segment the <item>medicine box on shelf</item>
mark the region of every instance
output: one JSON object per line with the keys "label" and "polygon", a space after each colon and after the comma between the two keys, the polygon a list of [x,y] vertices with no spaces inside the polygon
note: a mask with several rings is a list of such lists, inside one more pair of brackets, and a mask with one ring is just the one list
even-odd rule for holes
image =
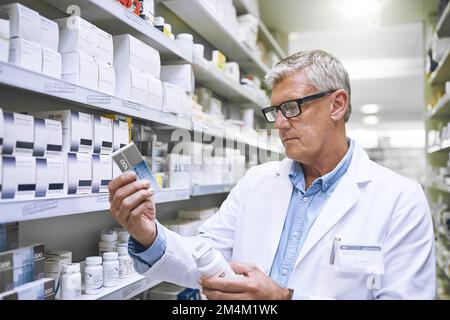
{"label": "medicine box on shelf", "polygon": [[112,153],[113,149],[113,120],[105,117],[94,115],[93,118],[93,132],[94,148],[93,152],[96,154],[104,154],[108,155]]}
{"label": "medicine box on shelf", "polygon": [[191,64],[182,64],[178,65],[165,65],[161,67],[161,81],[172,84],[181,88],[185,91],[191,93],[195,91],[195,85],[194,74],[193,69]]}
{"label": "medicine box on shelf", "polygon": [[99,82],[99,68],[98,61],[91,56],[86,54],[81,51],[75,51],[77,52],[62,53],[62,79],[81,86],[94,90],[98,90]]}
{"label": "medicine box on shelf", "polygon": [[145,105],[147,98],[147,75],[143,72],[133,67],[116,67],[116,96],[122,99]]}
{"label": "medicine box on shelf", "polygon": [[47,17],[40,16],[41,38],[41,45],[46,48],[56,52],[58,51],[59,39],[59,28],[57,23],[51,20],[46,18]]}
{"label": "medicine box on shelf", "polygon": [[99,79],[98,84],[98,91],[112,96],[115,94],[116,82],[116,80],[115,69],[113,65],[105,62],[101,60],[97,60],[99,69],[98,76]]}
{"label": "medicine box on shelf", "polygon": [[59,51],[61,53],[66,53],[80,51],[91,57],[98,57],[98,34],[97,27],[82,18],[75,16],[71,16],[71,17],[53,20],[58,23],[60,32]]}
{"label": "medicine box on shelf", "polygon": [[35,198],[54,197],[64,196],[64,163],[62,157],[60,158],[36,158],[36,191]]}
{"label": "medicine box on shelf", "polygon": [[7,18],[7,14],[4,13],[0,11],[0,62],[8,62],[9,60],[9,52],[10,26],[9,21]]}
{"label": "medicine box on shelf", "polygon": [[13,3],[4,5],[0,5],[0,10],[8,14],[10,22],[10,38],[22,38],[33,42],[39,44],[41,43],[41,19],[39,13],[23,5],[16,2],[17,3]]}
{"label": "medicine box on shelf", "polygon": [[[3,154],[8,155],[30,156],[33,154],[34,142],[34,120],[33,116],[16,113],[7,112],[3,112],[4,133],[3,146]],[[16,134],[20,132],[20,135]]]}
{"label": "medicine box on shelf", "polygon": [[3,181],[2,188],[2,199],[29,200],[35,198],[36,184],[36,158],[29,156],[3,156],[2,162],[2,177]]}
{"label": "medicine box on shelf", "polygon": [[90,114],[68,110],[56,110],[52,111],[35,112],[31,113],[37,118],[57,120],[62,122],[63,136],[63,152],[93,153],[93,130],[92,115]]}
{"label": "medicine box on shelf", "polygon": [[62,57],[60,53],[51,49],[44,47],[42,47],[42,74],[55,78],[60,79],[62,78]]}
{"label": "medicine box on shelf", "polygon": [[108,193],[108,185],[112,178],[112,160],[110,155],[103,155],[93,154],[92,157],[93,167],[93,171],[92,175],[93,179],[92,184],[92,193]]}
{"label": "medicine box on shelf", "polygon": [[42,57],[42,46],[39,44],[28,40],[24,38],[11,38],[10,41],[9,59],[9,63],[34,72],[41,73],[43,64]]}
{"label": "medicine box on shelf", "polygon": [[67,171],[65,185],[68,195],[87,195],[91,194],[92,188],[92,154],[76,153],[72,153],[70,152],[64,157],[66,170]]}
{"label": "medicine box on shelf", "polygon": [[163,110],[163,91],[162,82],[158,79],[148,74],[147,79],[147,85],[148,85],[146,105],[154,109],[161,111]]}
{"label": "medicine box on shelf", "polygon": [[34,118],[34,148],[33,155],[37,157],[61,157],[62,153],[63,137],[62,125],[61,121],[54,120],[48,119],[44,119]]}

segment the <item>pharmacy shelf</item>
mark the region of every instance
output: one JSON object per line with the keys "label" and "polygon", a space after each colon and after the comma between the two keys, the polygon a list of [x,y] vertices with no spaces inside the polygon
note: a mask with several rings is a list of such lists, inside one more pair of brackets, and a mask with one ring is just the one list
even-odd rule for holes
{"label": "pharmacy shelf", "polygon": [[[21,201],[17,200],[0,200],[0,224],[4,223],[42,219],[55,217],[94,212],[109,210],[109,194],[96,194],[98,195],[77,196],[54,198],[34,199]],[[155,203],[164,203],[190,199],[191,189],[183,189],[175,190],[167,189],[155,194]]]}
{"label": "pharmacy shelf", "polygon": [[434,155],[439,153],[448,152],[450,151],[450,140],[444,140],[446,141],[442,141],[442,142],[439,146],[435,146],[428,148],[428,154],[430,155]]}
{"label": "pharmacy shelf", "polygon": [[[56,99],[89,108],[99,109],[109,113],[115,113],[150,121],[156,122],[173,127],[186,129],[190,130],[192,125],[191,120],[183,118],[171,113],[165,113],[147,106],[121,99],[70,83],[66,81],[49,77],[45,75],[31,71],[6,63],[0,62],[0,84],[22,90],[29,91],[45,98]],[[36,95],[36,99],[40,98]]]}
{"label": "pharmacy shelf", "polygon": [[436,85],[445,83],[449,78],[450,80],[450,50],[448,50],[444,57],[442,59],[439,63],[437,68],[436,69],[431,75],[429,81],[430,85]]}
{"label": "pharmacy shelf", "polygon": [[43,0],[58,9],[64,12],[71,5],[77,5],[81,11],[81,17],[107,32],[114,35],[126,34],[130,34],[159,51],[162,57],[167,60],[181,60],[187,62],[192,63],[193,51],[180,46],[177,41],[169,38],[156,28],[120,4],[115,1],[109,0]]}
{"label": "pharmacy shelf", "polygon": [[267,143],[258,142],[258,139],[254,139],[247,136],[243,133],[231,133],[227,135],[224,129],[217,128],[209,126],[205,123],[193,122],[193,131],[205,134],[214,137],[224,139],[229,139],[229,140],[248,145],[252,147],[261,149],[277,153],[284,153],[283,148],[276,146],[271,146]]}
{"label": "pharmacy shelf", "polygon": [[233,0],[233,3],[236,8],[238,15],[241,15],[250,13],[250,9],[247,4],[246,1],[238,0]]}
{"label": "pharmacy shelf", "polygon": [[263,77],[268,72],[269,68],[238,38],[236,34],[232,31],[220,20],[221,16],[214,11],[205,0],[167,0],[162,3],[183,20],[206,40],[215,45],[213,46],[222,51],[227,56],[229,61],[237,61],[244,69],[247,68]]}
{"label": "pharmacy shelf", "polygon": [[435,119],[446,118],[450,117],[450,94],[447,94],[440,98],[435,107],[427,112],[427,118],[430,119]]}
{"label": "pharmacy shelf", "polygon": [[232,189],[236,184],[234,182],[233,184],[229,184],[209,185],[194,185],[192,188],[191,195],[194,196],[199,196],[215,194],[227,193],[231,191]]}
{"label": "pharmacy shelf", "polygon": [[233,102],[239,102],[243,103],[245,102],[254,104],[258,112],[261,112],[259,107],[263,108],[271,104],[268,98],[264,99],[258,99],[250,87],[246,87],[235,81],[229,76],[215,67],[205,59],[201,60],[194,57],[194,61],[193,65],[196,82],[210,89],[215,93]]}
{"label": "pharmacy shelf", "polygon": [[440,37],[449,37],[450,35],[450,3],[448,3],[437,24],[436,29],[437,35]]}
{"label": "pharmacy shelf", "polygon": [[278,56],[282,59],[286,57],[287,57],[287,53],[283,50],[272,34],[267,27],[262,21],[260,21],[259,26],[260,33],[259,34],[260,39],[261,39],[269,44],[274,50]]}
{"label": "pharmacy shelf", "polygon": [[119,279],[119,285],[115,287],[104,287],[101,293],[94,295],[90,295],[82,294],[80,301],[81,300],[126,300],[134,297],[145,291],[150,289],[161,283],[161,281],[151,279],[138,274],[136,274],[127,279]]}

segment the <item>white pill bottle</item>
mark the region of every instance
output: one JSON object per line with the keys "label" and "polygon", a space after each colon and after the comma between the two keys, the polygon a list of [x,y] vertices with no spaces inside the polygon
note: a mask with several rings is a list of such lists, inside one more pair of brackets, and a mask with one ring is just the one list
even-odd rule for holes
{"label": "white pill bottle", "polygon": [[207,277],[211,277],[213,276],[217,277],[230,279],[234,279],[239,278],[234,272],[229,264],[218,250],[215,250],[210,244],[203,240],[195,239],[194,242],[194,247],[193,256],[197,264],[198,269],[202,276]]}
{"label": "white pill bottle", "polygon": [[61,277],[61,292],[60,296],[61,300],[78,300],[81,296],[81,282],[80,263],[71,263],[73,264],[68,264],[64,266],[63,270],[63,274]]}
{"label": "white pill bottle", "polygon": [[118,253],[116,252],[105,252],[103,255],[103,286],[106,287],[114,287],[118,285],[119,279],[119,266]]}
{"label": "white pill bottle", "polygon": [[98,294],[102,291],[103,285],[103,273],[102,258],[98,256],[92,257],[86,257],[85,278],[85,294],[92,295]]}

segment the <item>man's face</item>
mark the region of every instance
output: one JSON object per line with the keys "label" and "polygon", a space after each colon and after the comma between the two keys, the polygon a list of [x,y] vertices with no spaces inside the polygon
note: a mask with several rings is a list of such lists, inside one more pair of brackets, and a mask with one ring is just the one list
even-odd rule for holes
{"label": "man's face", "polygon": [[[316,158],[320,155],[322,150],[327,147],[327,143],[332,143],[332,135],[335,124],[331,118],[333,95],[329,95],[301,105],[301,114],[297,117],[286,119],[279,110],[275,124],[275,129],[279,130],[280,136],[286,151],[286,156],[289,158],[307,165],[314,163]],[[279,105],[287,101],[301,98],[320,92],[308,81],[305,71],[300,71],[282,79],[273,86],[272,93],[272,105]]]}

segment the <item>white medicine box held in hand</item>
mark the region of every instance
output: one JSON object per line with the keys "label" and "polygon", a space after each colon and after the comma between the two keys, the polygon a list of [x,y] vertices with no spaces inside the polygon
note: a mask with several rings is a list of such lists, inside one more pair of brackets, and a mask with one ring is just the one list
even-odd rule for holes
{"label": "white medicine box held in hand", "polygon": [[8,155],[15,155],[32,156],[34,147],[34,120],[33,116],[16,113],[7,112],[3,112],[4,130],[3,150],[3,154]]}
{"label": "white medicine box held in hand", "polygon": [[36,160],[34,157],[24,156],[3,156],[3,167],[2,174],[3,178],[2,195],[2,199],[9,199],[26,200],[33,199],[35,195],[36,183]]}
{"label": "white medicine box held in hand", "polygon": [[99,70],[98,61],[94,58],[80,51],[76,52],[62,53],[62,79],[81,86],[94,90],[98,90],[99,80]]}
{"label": "white medicine box held in hand", "polygon": [[108,185],[112,178],[112,162],[111,155],[93,154],[92,157],[92,193],[108,193]]}
{"label": "white medicine box held in hand", "polygon": [[54,120],[48,119],[44,119],[34,118],[34,136],[35,136],[33,156],[38,157],[43,157],[50,158],[61,157],[62,155],[63,136],[62,131],[62,125],[61,121]]}
{"label": "white medicine box held in hand", "polygon": [[41,44],[43,47],[48,49],[54,51],[58,52],[59,40],[59,28],[57,23],[51,20],[46,18],[47,17],[40,16],[41,36]]}
{"label": "white medicine box held in hand", "polygon": [[40,44],[33,42],[23,38],[14,38],[10,40],[9,63],[23,68],[34,72],[41,73],[42,71],[42,48]]}
{"label": "white medicine box held in hand", "polygon": [[98,57],[98,28],[82,18],[75,16],[71,16],[71,17],[53,20],[58,23],[60,33],[59,50],[60,53],[66,53],[80,51],[91,57]]}
{"label": "white medicine box held in hand", "polygon": [[0,10],[8,14],[10,22],[10,38],[22,38],[33,42],[39,44],[41,43],[41,21],[39,13],[21,4],[17,3],[13,3],[9,4],[0,6]]}
{"label": "white medicine box held in hand", "polygon": [[93,118],[93,132],[94,148],[93,152],[96,154],[103,154],[107,155],[113,153],[113,120],[111,119],[94,115]]}
{"label": "white medicine box held in hand", "polygon": [[55,110],[57,111],[38,112],[32,113],[36,118],[57,120],[62,122],[63,134],[63,152],[93,153],[93,132],[92,115],[80,112],[68,110]]}
{"label": "white medicine box held in hand", "polygon": [[65,161],[66,173],[65,187],[68,195],[87,195],[91,194],[92,186],[92,154],[74,153],[68,152],[64,158]]}
{"label": "white medicine box held in hand", "polygon": [[36,158],[36,191],[35,198],[52,197],[64,196],[64,163],[62,157],[60,158]]}

